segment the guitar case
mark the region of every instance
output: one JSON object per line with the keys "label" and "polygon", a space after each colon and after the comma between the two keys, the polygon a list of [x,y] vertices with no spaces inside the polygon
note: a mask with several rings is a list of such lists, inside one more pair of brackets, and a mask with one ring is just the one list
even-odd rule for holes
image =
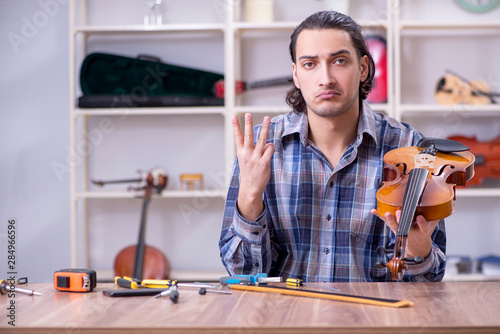
{"label": "guitar case", "polygon": [[162,63],[157,58],[146,56],[141,56],[134,58],[118,55],[102,53],[90,53],[83,61],[80,72],[80,84],[83,96],[79,98],[79,106],[83,108],[102,107],[133,107],[219,105],[223,105],[223,100],[214,96],[214,89],[216,82],[224,79],[224,75],[216,73]]}

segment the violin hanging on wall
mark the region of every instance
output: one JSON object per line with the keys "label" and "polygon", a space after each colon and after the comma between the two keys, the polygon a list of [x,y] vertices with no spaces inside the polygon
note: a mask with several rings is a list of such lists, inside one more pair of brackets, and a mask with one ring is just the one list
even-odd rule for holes
{"label": "violin hanging on wall", "polygon": [[476,158],[474,165],[475,177],[468,182],[466,186],[481,186],[486,179],[500,179],[500,136],[489,141],[478,141],[475,136],[473,137],[457,136],[452,136],[447,139],[459,142],[471,148],[470,151]]}
{"label": "violin hanging on wall", "polygon": [[[406,252],[409,231],[417,215],[423,215],[427,221],[444,219],[454,212],[455,185],[463,186],[473,177],[475,156],[468,151],[468,147],[458,142],[446,139],[428,138],[423,138],[415,146],[398,148],[385,154],[384,159],[384,183],[377,193],[377,210],[380,215],[390,212],[395,216],[397,210],[401,210],[401,214],[393,251],[382,247],[376,251],[380,256],[384,256],[384,261],[378,264],[377,267],[385,267],[390,270],[393,280],[402,280],[408,263],[419,263],[423,261],[422,257],[406,258]],[[393,253],[392,260],[388,258],[386,254]]]}
{"label": "violin hanging on wall", "polygon": [[168,177],[166,171],[162,168],[156,168],[148,172],[139,171],[142,177],[135,179],[105,181],[92,181],[92,183],[101,186],[106,184],[117,183],[138,182],[141,184],[136,187],[129,187],[129,190],[143,190],[143,201],[138,240],[137,244],[129,246],[121,250],[116,257],[114,263],[114,270],[115,276],[125,276],[134,278],[138,280],[149,279],[168,279],[170,271],[170,263],[164,254],[156,248],[145,244],[145,232],[147,216],[147,211],[153,192],[159,194],[165,189],[168,181]]}

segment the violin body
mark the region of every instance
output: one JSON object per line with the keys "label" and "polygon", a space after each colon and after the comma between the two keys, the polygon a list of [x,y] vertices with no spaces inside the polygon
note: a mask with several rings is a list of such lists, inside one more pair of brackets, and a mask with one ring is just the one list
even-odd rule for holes
{"label": "violin body", "polygon": [[[406,251],[410,229],[418,215],[422,215],[427,221],[440,220],[452,214],[454,210],[455,190],[455,185],[465,185],[467,181],[473,177],[475,156],[467,151],[469,148],[463,144],[451,140],[431,138],[422,138],[416,146],[399,148],[388,152],[384,156],[384,183],[377,193],[377,211],[382,217],[387,212],[391,212],[394,217],[397,210],[402,210],[395,239],[392,259],[377,265],[386,267],[390,270],[393,279],[402,280],[408,262],[420,263],[424,260],[420,257],[406,258]],[[381,252],[377,248],[377,253],[386,257],[387,250],[382,247]]]}
{"label": "violin body", "polygon": [[[438,220],[449,216],[454,212],[455,185],[465,185],[468,180],[474,175],[474,155],[469,152],[461,152],[449,153],[437,152],[435,158],[434,167],[430,168],[424,192],[420,198],[416,213],[423,216],[428,220]],[[398,148],[389,152],[384,156],[384,183],[377,193],[377,201],[378,199],[377,211],[382,215],[389,211],[394,215],[397,210],[401,210],[405,193],[407,188],[408,176],[409,171],[415,168],[415,162],[414,157],[418,155],[422,149],[415,146]]]}
{"label": "violin body", "polygon": [[[170,269],[170,263],[164,254],[156,248],[151,246],[145,245],[144,251],[143,272],[143,279],[169,279]],[[137,251],[137,245],[129,246],[121,250],[116,257],[114,263],[114,268],[115,276],[125,277],[134,277],[134,268]]]}

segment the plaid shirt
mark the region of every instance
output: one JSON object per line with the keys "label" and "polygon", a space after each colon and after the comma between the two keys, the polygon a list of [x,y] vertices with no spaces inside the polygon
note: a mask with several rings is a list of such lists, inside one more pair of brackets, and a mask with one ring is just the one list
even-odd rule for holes
{"label": "plaid shirt", "polygon": [[[357,138],[347,149],[337,165],[333,168],[323,154],[308,139],[308,122],[306,113],[296,114],[292,112],[272,118],[267,141],[274,143],[275,151],[271,163],[271,176],[263,197],[265,210],[255,221],[250,221],[241,216],[236,208],[239,185],[239,165],[236,159],[226,201],[220,240],[221,259],[229,274],[254,274],[262,272],[272,276],[299,278],[309,282],[371,281],[391,281],[391,275],[385,268],[377,269],[374,265],[382,260],[376,251],[379,246],[389,247],[394,244],[395,235],[382,220],[373,215],[370,210],[377,207],[376,193],[383,181],[383,155],[389,151],[404,146],[414,146],[421,137],[415,129],[382,114],[374,112],[364,103],[360,113]],[[432,234],[433,244],[431,254],[420,264],[410,264],[405,274],[404,281],[440,281],[444,275],[446,234],[443,219]],[[256,140],[262,126],[254,126]]]}

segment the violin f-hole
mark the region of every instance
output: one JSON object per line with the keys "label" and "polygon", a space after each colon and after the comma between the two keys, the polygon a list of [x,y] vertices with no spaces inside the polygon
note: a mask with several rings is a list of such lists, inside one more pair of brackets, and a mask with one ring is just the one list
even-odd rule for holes
{"label": "violin f-hole", "polygon": [[446,167],[450,167],[450,169],[454,169],[455,167],[453,165],[449,164],[444,164],[446,165],[442,165],[439,169],[437,174],[433,173],[430,173],[434,176],[438,176],[442,175],[443,172]]}

